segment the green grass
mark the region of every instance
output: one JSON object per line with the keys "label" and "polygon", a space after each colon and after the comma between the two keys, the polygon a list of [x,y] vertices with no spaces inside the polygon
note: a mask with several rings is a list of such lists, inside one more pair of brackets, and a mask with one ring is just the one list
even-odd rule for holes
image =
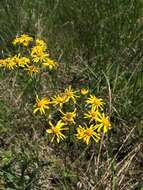
{"label": "green grass", "polygon": [[[143,127],[143,50],[143,0],[70,0],[30,0],[0,0],[0,56],[6,56],[10,54],[14,51],[10,43],[16,34],[25,33],[47,40],[48,45],[53,58],[58,59],[61,65],[58,71],[41,80],[42,86],[32,80],[27,86],[28,79],[20,76],[18,82],[16,77],[11,74],[4,76],[0,72],[0,130],[1,134],[0,141],[0,158],[2,161],[0,165],[0,173],[3,189],[9,190],[16,189],[51,189],[88,189],[103,190],[101,189],[114,190],[120,189],[127,190],[141,190],[143,178],[142,174],[143,167],[142,162],[143,156],[142,149]],[[47,143],[47,138],[44,134],[44,125],[42,121],[32,115],[31,111],[35,98],[35,89],[41,94],[49,91],[63,88],[70,84],[76,87],[88,86],[92,92],[106,99],[111,117],[113,128],[108,136],[104,138],[103,144],[92,146],[85,148],[78,145],[69,148],[53,146]],[[28,142],[28,146],[32,147],[31,151],[27,150],[27,145],[24,141]],[[52,156],[45,150],[50,148]],[[43,158],[46,163],[43,165]],[[21,137],[25,135],[25,140]]]}

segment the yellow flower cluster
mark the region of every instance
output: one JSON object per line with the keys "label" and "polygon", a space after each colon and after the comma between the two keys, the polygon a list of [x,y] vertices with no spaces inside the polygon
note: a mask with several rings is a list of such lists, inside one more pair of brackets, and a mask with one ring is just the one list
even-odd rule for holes
{"label": "yellow flower cluster", "polygon": [[[94,142],[98,142],[101,138],[101,133],[107,133],[110,128],[111,130],[111,124],[109,118],[109,116],[103,112],[103,108],[105,104],[105,103],[102,98],[99,98],[94,95],[91,95],[88,89],[83,88],[79,90],[74,90],[71,86],[67,87],[64,91],[57,94],[50,98],[45,97],[40,99],[37,95],[36,100],[36,102],[34,106],[34,110],[33,112],[34,114],[38,112],[45,115],[50,120],[48,129],[45,131],[49,134],[52,135],[51,142],[53,142],[55,138],[58,143],[66,138],[66,131],[71,129],[71,127],[73,132],[74,130],[74,134],[72,134],[72,137],[83,142],[88,145],[92,139]],[[52,120],[56,120],[55,125],[50,121]]]}
{"label": "yellow flower cluster", "polygon": [[[58,143],[70,135],[68,134],[72,135],[72,138],[83,142],[88,145],[91,141],[98,142],[101,138],[102,133],[106,134],[111,128],[110,120],[108,114],[104,114],[104,109],[105,103],[102,98],[97,97],[93,94],[91,94],[88,88],[83,88],[75,90],[70,86],[66,88],[66,89],[55,94],[51,98],[46,98],[48,97],[40,98],[37,94],[33,112],[35,114],[39,113],[49,120],[46,132],[50,135],[52,135],[51,141],[52,143],[55,139]],[[19,71],[23,71],[27,73],[31,76],[35,74],[40,73],[47,68],[50,70],[57,69],[58,63],[52,59],[50,57],[47,45],[44,41],[40,39],[36,39],[26,34],[22,34],[14,39],[12,43],[15,47],[20,46],[17,53],[6,58],[0,58],[0,69],[7,70],[13,70],[18,69]]]}
{"label": "yellow flower cluster", "polygon": [[34,40],[33,38],[26,34],[21,34],[23,35],[18,36],[13,40],[12,44],[15,46],[19,45],[23,48],[20,48],[21,53],[20,51],[17,55],[11,56],[7,58],[1,58],[0,61],[0,68],[2,68],[10,70],[18,69],[18,68],[22,69],[32,76],[32,75],[37,73],[44,69],[44,68],[48,68],[49,70],[56,69],[58,65],[58,63],[52,59],[50,57],[48,51],[47,44],[42,40],[38,39]]}
{"label": "yellow flower cluster", "polygon": [[22,45],[26,47],[30,44],[29,43],[33,41],[33,38],[26,34],[22,34],[21,36],[17,36],[13,41],[13,45]]}

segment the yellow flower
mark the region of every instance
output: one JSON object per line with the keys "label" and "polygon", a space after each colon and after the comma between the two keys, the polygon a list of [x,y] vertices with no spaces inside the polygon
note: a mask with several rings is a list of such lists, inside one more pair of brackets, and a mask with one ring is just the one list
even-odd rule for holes
{"label": "yellow flower", "polygon": [[77,92],[75,91],[70,87],[72,86],[69,86],[69,87],[65,89],[64,95],[66,96],[67,101],[69,101],[70,99],[74,102],[72,103],[76,103],[76,98],[78,97],[75,93]]}
{"label": "yellow flower", "polygon": [[26,66],[28,67],[23,70],[25,70],[32,76],[34,74],[38,73],[39,71],[39,70],[36,66],[30,65],[32,66]]}
{"label": "yellow flower", "polygon": [[64,94],[59,94],[61,95],[57,95],[52,98],[52,103],[56,106],[62,107],[65,102],[66,104],[67,100]]}
{"label": "yellow flower", "polygon": [[73,112],[68,112],[64,113],[61,109],[60,111],[62,114],[63,115],[62,120],[66,123],[71,123],[75,124],[74,118],[76,117],[76,110],[75,108]]}
{"label": "yellow flower", "polygon": [[43,40],[37,39],[36,40],[36,46],[40,46],[44,52],[45,50],[46,52],[47,46],[47,45]]}
{"label": "yellow flower", "polygon": [[93,109],[100,109],[98,108],[102,109],[102,108],[105,103],[104,104],[103,99],[95,97],[94,95],[90,95],[90,99],[89,97],[86,101],[87,104],[90,104]]}
{"label": "yellow flower", "polygon": [[89,90],[84,88],[82,88],[81,90],[80,88],[80,93],[83,95],[87,95],[89,92]]}
{"label": "yellow flower", "polygon": [[3,60],[2,60],[0,64],[1,64],[1,66],[5,67],[11,70],[18,66],[22,67],[29,66],[27,65],[31,62],[30,61],[28,58],[24,57],[21,57],[20,59],[20,54],[16,55],[12,57],[7,58]]}
{"label": "yellow flower", "polygon": [[68,130],[68,128],[64,128],[62,127],[66,125],[67,124],[63,123],[60,119],[55,126],[50,122],[49,123],[50,127],[51,125],[51,129],[47,129],[46,132],[50,134],[53,134],[53,136],[51,140],[52,143],[53,141],[56,137],[56,139],[59,144],[60,140],[66,139],[65,138],[65,136],[62,132],[62,131],[67,130]]}
{"label": "yellow flower", "polygon": [[103,128],[103,132],[106,133],[107,133],[110,128],[111,130],[111,124],[109,120],[109,116],[105,116],[104,112],[102,115],[101,114],[99,118],[97,118],[97,120],[100,124],[96,126],[98,127],[96,127],[98,132],[100,132],[101,128]]}
{"label": "yellow flower", "polygon": [[13,45],[18,45],[16,44],[22,45],[26,47],[28,46],[31,41],[33,41],[33,38],[26,34],[24,34],[20,36],[15,38],[13,42]]}
{"label": "yellow flower", "polygon": [[48,58],[49,59],[45,60],[46,61],[42,64],[47,67],[51,70],[56,68],[58,64],[58,63],[53,60],[52,60]]}
{"label": "yellow flower", "polygon": [[37,63],[38,62],[42,62],[46,61],[49,57],[49,54],[48,54],[44,52],[44,48],[41,46],[34,46],[32,49],[31,54],[32,60]]}
{"label": "yellow flower", "polygon": [[77,131],[76,138],[80,140],[84,140],[82,141],[88,145],[90,141],[91,137],[95,142],[98,142],[100,139],[100,134],[98,134],[98,133],[93,130],[95,130],[95,126],[93,125],[89,126],[91,127],[85,127],[79,126],[77,129]]}
{"label": "yellow flower", "polygon": [[40,111],[41,114],[45,114],[45,109],[49,109],[49,104],[51,103],[49,99],[48,98],[44,98],[40,99],[38,98],[40,97],[36,96],[36,104],[34,106],[35,108],[33,112],[34,114],[38,111]]}
{"label": "yellow flower", "polygon": [[0,67],[5,67],[6,66],[6,62],[5,59],[0,59]]}
{"label": "yellow flower", "polygon": [[16,66],[17,68],[17,64],[14,60],[13,57],[9,58],[6,58],[5,61],[5,67],[10,70],[13,70]]}
{"label": "yellow flower", "polygon": [[21,57],[19,62],[18,65],[18,66],[23,67],[28,66],[29,63],[30,65],[30,59],[26,57]]}
{"label": "yellow flower", "polygon": [[85,127],[84,129],[83,127],[79,125],[79,127],[77,129],[77,134],[75,135],[78,140],[80,140],[84,138]]}
{"label": "yellow flower", "polygon": [[85,117],[83,118],[87,118],[90,119],[90,122],[95,121],[97,121],[97,119],[100,115],[100,112],[99,111],[92,108],[91,107],[91,111],[90,109],[87,113],[84,114]]}
{"label": "yellow flower", "polygon": [[13,58],[13,62],[14,60],[19,67],[24,67],[28,66],[29,63],[30,65],[30,59],[26,57],[20,57],[20,54],[17,55],[16,54]]}

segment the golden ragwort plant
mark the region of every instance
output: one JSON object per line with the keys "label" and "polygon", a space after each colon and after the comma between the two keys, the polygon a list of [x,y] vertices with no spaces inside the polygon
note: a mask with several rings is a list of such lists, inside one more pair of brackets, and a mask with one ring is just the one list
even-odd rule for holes
{"label": "golden ragwort plant", "polygon": [[17,36],[12,42],[14,46],[19,46],[19,50],[18,54],[11,56],[10,56],[6,58],[0,59],[0,67],[4,69],[11,70],[17,69],[21,69],[25,71],[32,76],[32,75],[40,72],[40,68],[42,70],[44,66],[50,70],[57,68],[58,64],[57,62],[50,58],[48,51],[47,44],[42,40],[38,39],[34,40],[33,38],[26,34],[22,34],[21,36]]}
{"label": "golden ragwort plant", "polygon": [[[82,141],[88,145],[91,140],[98,142],[101,138],[102,133],[106,134],[111,127],[111,125],[108,114],[104,114],[104,107],[105,103],[102,98],[99,98],[94,95],[90,93],[89,89],[85,88],[74,90],[69,85],[64,91],[57,93],[52,97],[48,98],[48,97],[39,98],[37,94],[33,113],[43,115],[49,120],[48,125],[49,125],[46,131],[49,136],[51,136],[51,141],[52,143],[55,139],[58,143],[64,139],[70,134],[66,131],[72,131],[72,134],[70,133],[74,139]],[[50,58],[48,51],[47,44],[43,40],[39,39],[34,40],[33,38],[26,34],[16,37],[12,42],[14,46],[20,46],[18,54],[5,58],[0,59],[0,68],[8,70],[13,70],[19,68],[27,72],[31,76],[32,76],[40,72],[44,68],[42,67],[47,67],[49,70],[56,69],[58,65],[58,63]]]}
{"label": "golden ragwort plant", "polygon": [[88,145],[92,138],[97,143],[101,138],[101,133],[106,134],[111,127],[111,124],[109,120],[109,116],[103,112],[104,102],[102,98],[98,98],[94,95],[89,94],[89,90],[87,89],[73,90],[71,86],[70,86],[63,91],[57,94],[50,98],[45,97],[40,99],[38,95],[37,95],[33,113],[35,114],[38,113],[47,117],[49,121],[49,126],[46,132],[52,136],[51,141],[52,143],[55,138],[58,143],[66,138],[66,132],[69,136],[68,130],[70,130],[74,133],[72,135],[75,139],[82,141]]}

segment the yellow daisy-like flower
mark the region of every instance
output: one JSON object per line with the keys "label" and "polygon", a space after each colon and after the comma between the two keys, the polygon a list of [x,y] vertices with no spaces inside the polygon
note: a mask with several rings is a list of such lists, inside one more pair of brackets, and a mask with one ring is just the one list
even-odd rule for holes
{"label": "yellow daisy-like flower", "polygon": [[91,95],[90,96],[86,101],[87,104],[92,105],[90,106],[94,109],[100,109],[98,108],[102,109],[102,108],[105,103],[104,104],[103,99],[99,98],[95,97],[97,96]]}
{"label": "yellow daisy-like flower", "polygon": [[64,105],[63,104],[67,102],[66,96],[63,94],[59,94],[61,95],[57,95],[52,98],[52,104],[56,105],[54,106],[59,106],[60,108]]}
{"label": "yellow daisy-like flower", "polygon": [[76,91],[74,91],[71,87],[70,85],[69,87],[65,89],[64,95],[66,96],[67,101],[69,101],[70,99],[74,102],[72,103],[76,103],[76,98],[79,96],[76,95]]}
{"label": "yellow daisy-like flower", "polygon": [[23,70],[27,71],[31,76],[34,74],[38,73],[39,71],[39,70],[36,66],[32,65],[30,66],[26,66],[28,67]]}
{"label": "yellow daisy-like flower", "polygon": [[96,126],[98,127],[96,127],[98,132],[100,132],[101,128],[103,128],[103,132],[105,133],[109,132],[107,131],[111,129],[111,124],[109,120],[109,116],[105,116],[104,112],[103,114],[98,117],[100,118],[97,118],[97,120],[100,124]]}
{"label": "yellow daisy-like flower", "polygon": [[83,127],[79,125],[79,127],[75,130],[77,130],[77,134],[75,135],[78,140],[80,140],[84,138],[85,127],[84,129]]}
{"label": "yellow daisy-like flower", "polygon": [[34,106],[35,108],[33,112],[34,114],[38,111],[40,111],[41,114],[45,114],[45,110],[48,109],[49,109],[49,104],[51,103],[49,99],[48,98],[44,98],[40,99],[38,98],[40,97],[36,96],[36,104]]}
{"label": "yellow daisy-like flower", "polygon": [[30,63],[30,59],[26,57],[20,57],[20,54],[17,55],[16,54],[13,58],[13,62],[14,60],[18,66],[21,67],[25,67],[29,65]]}
{"label": "yellow daisy-like flower", "polygon": [[80,88],[80,93],[83,95],[87,95],[89,92],[89,90],[84,88],[82,88],[81,90]]}
{"label": "yellow daisy-like flower", "polygon": [[60,111],[62,114],[63,115],[62,120],[66,123],[71,123],[75,124],[74,118],[76,117],[76,110],[75,108],[73,112],[68,112],[64,113],[61,109]]}
{"label": "yellow daisy-like flower", "polygon": [[36,46],[40,46],[44,52],[45,50],[46,52],[47,46],[47,45],[43,40],[37,39],[36,40]]}
{"label": "yellow daisy-like flower", "polygon": [[84,114],[84,118],[86,118],[90,119],[90,124],[93,120],[94,121],[96,122],[98,117],[100,116],[100,112],[99,111],[92,108],[91,107],[91,111],[90,109],[87,113]]}
{"label": "yellow daisy-like flower", "polygon": [[26,34],[22,34],[21,36],[17,37],[13,40],[13,45],[18,45],[16,44],[22,45],[26,47],[28,46],[31,41],[33,41],[33,38]]}
{"label": "yellow daisy-like flower", "polygon": [[89,126],[91,127],[85,127],[79,126],[77,129],[77,131],[76,138],[80,140],[84,140],[82,141],[88,145],[90,141],[91,137],[95,142],[98,142],[100,139],[100,134],[98,134],[98,133],[93,130],[95,130],[95,126],[93,125]]}
{"label": "yellow daisy-like flower", "polygon": [[53,134],[53,136],[51,140],[52,143],[56,137],[57,142],[58,142],[59,144],[60,140],[64,140],[65,139],[65,135],[61,132],[69,129],[65,127],[62,127],[66,125],[67,124],[63,123],[60,119],[55,126],[50,122],[49,123],[50,127],[51,125],[51,129],[47,129],[46,132],[50,134]]}
{"label": "yellow daisy-like flower", "polygon": [[46,61],[42,64],[47,67],[51,70],[56,68],[58,65],[58,63],[53,60],[48,58],[49,59],[45,60]]}
{"label": "yellow daisy-like flower", "polygon": [[17,64],[14,60],[13,57],[9,58],[6,58],[5,61],[5,67],[10,70],[13,70],[16,66],[17,68]]}
{"label": "yellow daisy-like flower", "polygon": [[41,46],[34,46],[32,49],[31,54],[32,60],[37,63],[38,62],[44,62],[49,58],[49,54],[48,54],[44,52],[44,48]]}
{"label": "yellow daisy-like flower", "polygon": [[18,65],[20,67],[24,67],[29,65],[30,63],[30,59],[26,57],[21,57],[19,62]]}
{"label": "yellow daisy-like flower", "polygon": [[0,67],[5,67],[6,66],[6,62],[5,59],[0,59]]}

